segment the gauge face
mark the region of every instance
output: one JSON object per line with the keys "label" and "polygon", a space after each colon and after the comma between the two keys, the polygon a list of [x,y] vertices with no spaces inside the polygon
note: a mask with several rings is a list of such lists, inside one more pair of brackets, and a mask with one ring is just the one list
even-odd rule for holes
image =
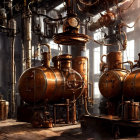
{"label": "gauge face", "polygon": [[77,27],[79,23],[78,19],[74,17],[72,17],[68,19],[68,21],[69,25],[73,27]]}

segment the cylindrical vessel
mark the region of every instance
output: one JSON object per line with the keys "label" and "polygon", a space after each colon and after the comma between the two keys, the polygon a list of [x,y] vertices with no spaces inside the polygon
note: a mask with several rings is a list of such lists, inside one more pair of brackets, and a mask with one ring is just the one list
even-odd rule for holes
{"label": "cylindrical vessel", "polygon": [[134,71],[129,74],[124,81],[123,92],[125,97],[131,98],[134,99],[140,98],[140,69],[138,69]]}
{"label": "cylindrical vessel", "polygon": [[5,116],[4,119],[6,120],[8,118],[9,108],[9,102],[7,101],[5,101],[5,109],[4,110],[5,114],[4,112]]}
{"label": "cylindrical vessel", "polygon": [[5,100],[0,100],[0,120],[4,120],[5,116],[4,110],[5,106]]}
{"label": "cylindrical vessel", "polygon": [[[71,70],[71,65],[70,61],[71,57],[68,55],[62,55],[61,58],[61,70],[56,68],[45,67],[43,66],[32,68],[29,69],[22,74],[19,80],[19,92],[22,99],[24,101],[28,103],[36,103],[41,101],[45,102],[46,101],[57,101],[61,99],[62,98],[68,99],[72,99],[75,93],[75,97],[78,97],[80,94],[82,90],[81,85],[82,80],[83,82],[81,75],[72,69]],[[65,72],[66,69],[66,74],[64,74]]]}
{"label": "cylindrical vessel", "polygon": [[63,71],[70,71],[68,70],[72,68],[72,56],[68,54],[64,54],[59,56],[60,65],[60,69]]}
{"label": "cylindrical vessel", "polygon": [[78,74],[79,72],[82,77],[84,81],[84,88],[88,90],[88,58],[86,57],[79,56],[75,58],[74,58],[72,62],[72,68],[78,72]]}
{"label": "cylindrical vessel", "polygon": [[140,109],[139,102],[137,102],[125,101],[123,105],[123,111],[122,116],[123,114],[122,118],[125,120],[139,120],[140,118]]}
{"label": "cylindrical vessel", "polygon": [[118,52],[112,52],[107,55],[107,58],[108,70],[117,69],[122,69],[122,52],[120,51],[116,51]]}
{"label": "cylindrical vessel", "polygon": [[101,76],[99,82],[99,89],[101,93],[104,97],[108,98],[108,99],[116,97],[122,94],[122,84],[124,80],[125,76],[126,77],[128,73],[128,71],[122,70],[109,70],[111,71],[107,71],[102,75]]}

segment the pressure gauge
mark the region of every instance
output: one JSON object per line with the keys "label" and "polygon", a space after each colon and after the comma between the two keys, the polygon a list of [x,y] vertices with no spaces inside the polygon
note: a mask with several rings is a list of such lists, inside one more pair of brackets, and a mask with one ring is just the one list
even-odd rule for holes
{"label": "pressure gauge", "polygon": [[70,19],[69,17],[67,21],[68,23],[71,27],[77,28],[79,24],[79,20],[75,17],[70,17]]}

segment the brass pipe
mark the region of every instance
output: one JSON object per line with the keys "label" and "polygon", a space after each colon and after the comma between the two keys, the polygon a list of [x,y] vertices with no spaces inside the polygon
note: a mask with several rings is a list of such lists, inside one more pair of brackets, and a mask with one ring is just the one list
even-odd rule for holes
{"label": "brass pipe", "polygon": [[44,44],[38,44],[39,46],[43,45],[47,47],[48,48],[48,52],[50,55],[51,57],[51,47],[46,43],[42,43]]}
{"label": "brass pipe", "polygon": [[41,43],[43,44],[38,44],[38,48],[42,46],[43,45],[47,47],[48,48],[48,52],[43,52],[42,54],[43,58],[42,62],[45,67],[50,67],[51,53],[51,47],[46,43]]}
{"label": "brass pipe", "polygon": [[107,57],[107,55],[102,55],[101,57],[100,70],[102,72],[104,72],[105,68],[108,68],[108,64],[107,63],[103,61],[103,57]]}
{"label": "brass pipe", "polygon": [[133,66],[134,66],[132,61],[125,61],[127,62],[117,63],[120,64],[124,64],[129,63],[130,65],[130,69],[132,73]]}
{"label": "brass pipe", "polygon": [[107,57],[107,55],[102,55],[101,58],[101,62],[107,64],[103,61],[103,57]]}
{"label": "brass pipe", "polygon": [[90,82],[88,84],[91,88],[91,101],[93,105],[93,84],[94,83]]}
{"label": "brass pipe", "polygon": [[66,0],[67,9],[67,13],[68,15],[71,14],[71,0]]}
{"label": "brass pipe", "polygon": [[86,115],[91,115],[88,110],[87,105],[87,98],[84,98],[84,106]]}

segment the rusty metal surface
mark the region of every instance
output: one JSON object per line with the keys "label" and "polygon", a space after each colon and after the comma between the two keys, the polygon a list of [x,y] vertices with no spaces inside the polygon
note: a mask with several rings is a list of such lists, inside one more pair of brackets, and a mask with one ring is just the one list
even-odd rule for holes
{"label": "rusty metal surface", "polygon": [[130,98],[135,98],[135,99],[140,97],[140,69],[138,69],[134,71],[127,76],[124,82],[123,89],[124,96]]}
{"label": "rusty metal surface", "polygon": [[102,95],[107,98],[113,98],[118,96],[122,94],[122,83],[127,75],[128,73],[127,71],[123,70],[109,70],[111,71],[107,71],[102,75],[101,76],[99,82],[99,89]]}

